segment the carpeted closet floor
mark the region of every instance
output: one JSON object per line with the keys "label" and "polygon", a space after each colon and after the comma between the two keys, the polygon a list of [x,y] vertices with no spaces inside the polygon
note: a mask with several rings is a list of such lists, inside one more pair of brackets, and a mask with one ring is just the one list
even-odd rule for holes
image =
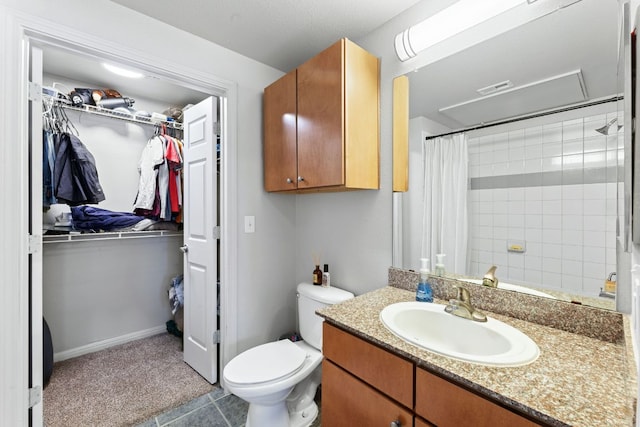
{"label": "carpeted closet floor", "polygon": [[175,408],[197,397],[207,394],[215,388],[184,363],[180,338],[165,333],[56,363],[49,383],[44,390],[44,422],[46,427],[93,426],[129,426],[138,424],[170,409]]}

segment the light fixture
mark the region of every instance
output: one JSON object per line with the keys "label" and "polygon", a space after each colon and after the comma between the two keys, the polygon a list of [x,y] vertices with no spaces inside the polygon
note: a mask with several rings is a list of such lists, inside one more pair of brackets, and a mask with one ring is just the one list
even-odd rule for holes
{"label": "light fixture", "polygon": [[102,63],[103,67],[115,74],[124,77],[137,79],[145,76],[142,73],[111,64],[107,63]]}
{"label": "light fixture", "polygon": [[433,53],[441,59],[443,54],[450,55],[547,15],[554,13],[583,0],[495,0],[488,1],[474,0],[459,0],[451,6],[442,10],[434,15],[396,35],[395,40],[395,50],[400,60],[405,61],[416,56],[418,53],[494,18],[503,15],[494,21],[495,25],[485,25],[480,31],[476,31],[470,39],[462,39],[454,41],[439,52],[436,48]]}
{"label": "light fixture", "polygon": [[417,53],[446,39],[462,32],[522,4],[531,2],[526,0],[494,0],[490,1],[466,0],[460,0],[434,15],[396,35],[395,40],[396,53],[401,61],[405,61],[417,55]]}

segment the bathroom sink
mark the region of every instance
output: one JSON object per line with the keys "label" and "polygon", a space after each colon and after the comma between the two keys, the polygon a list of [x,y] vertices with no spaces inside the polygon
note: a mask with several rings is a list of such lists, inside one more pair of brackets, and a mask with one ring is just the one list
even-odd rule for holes
{"label": "bathroom sink", "polygon": [[380,312],[380,318],[385,327],[402,339],[419,347],[451,358],[484,365],[506,367],[523,366],[536,360],[539,354],[539,348],[533,340],[517,329],[493,318],[488,318],[486,322],[478,322],[455,316],[444,311],[445,306],[440,304],[419,302],[402,302],[387,306]]}
{"label": "bathroom sink", "polygon": [[[498,282],[498,289],[502,289],[506,290],[515,291],[526,294],[548,298],[553,299],[558,299],[551,295],[544,292],[533,289],[527,287],[509,283]],[[460,279],[466,282],[482,285],[483,281],[482,279]]]}

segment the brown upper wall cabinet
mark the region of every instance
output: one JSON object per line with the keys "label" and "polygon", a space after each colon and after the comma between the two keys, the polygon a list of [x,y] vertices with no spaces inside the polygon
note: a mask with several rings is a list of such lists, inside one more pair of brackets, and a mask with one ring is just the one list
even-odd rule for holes
{"label": "brown upper wall cabinet", "polygon": [[264,183],[266,192],[324,192],[363,189],[379,189],[379,59],[347,39],[342,39],[266,88],[264,92]]}

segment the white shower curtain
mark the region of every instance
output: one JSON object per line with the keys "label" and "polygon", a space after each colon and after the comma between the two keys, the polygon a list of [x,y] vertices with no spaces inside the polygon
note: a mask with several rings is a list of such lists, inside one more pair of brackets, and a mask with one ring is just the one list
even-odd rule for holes
{"label": "white shower curtain", "polygon": [[467,208],[468,170],[467,138],[465,134],[457,134],[423,141],[424,183],[423,192],[422,257],[430,258],[430,267],[433,272],[435,266],[436,254],[445,253],[444,263],[446,271],[460,273],[465,273],[467,268],[467,249],[468,231]]}

